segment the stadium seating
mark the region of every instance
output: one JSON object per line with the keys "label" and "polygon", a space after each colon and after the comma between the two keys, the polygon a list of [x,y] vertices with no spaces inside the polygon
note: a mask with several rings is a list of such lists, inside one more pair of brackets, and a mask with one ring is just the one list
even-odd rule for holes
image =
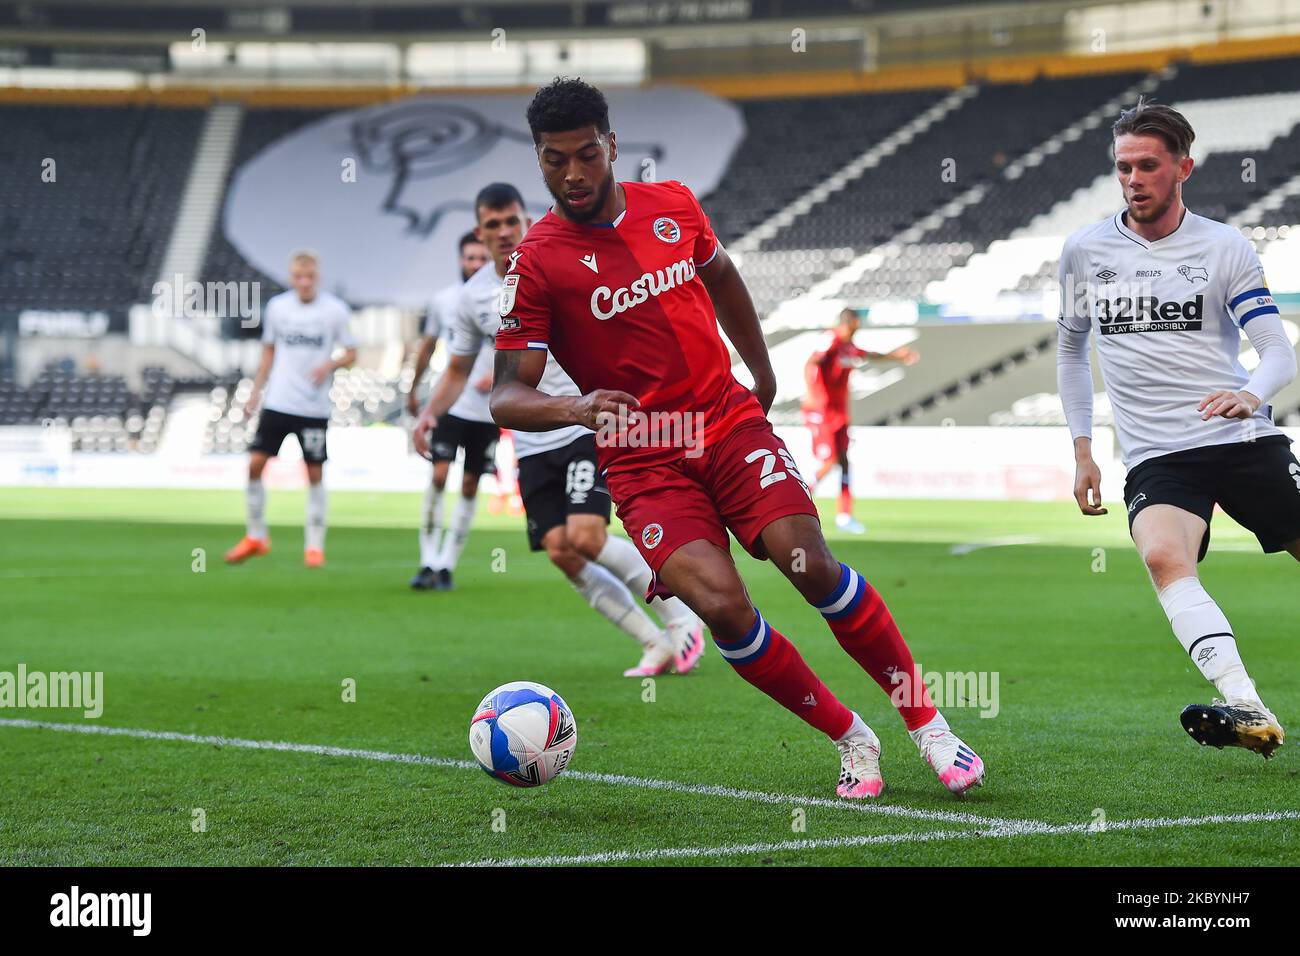
{"label": "stadium seating", "polygon": [[27,387],[8,377],[0,377],[0,425],[48,425],[71,428],[74,451],[155,451],[165,421],[167,408],[178,383],[163,367],[149,367],[143,371],[143,387],[139,393],[130,391],[124,378],[117,376],[79,374],[71,368],[71,362],[50,363]]}
{"label": "stadium seating", "polygon": [[942,97],[941,91],[918,91],[890,94],[789,98],[739,102],[747,131],[720,186],[701,200],[716,232],[724,243],[733,242]]}
{"label": "stadium seating", "polygon": [[[330,427],[358,427],[399,419],[401,412],[401,393],[396,382],[387,380],[370,368],[354,367],[337,371],[330,392],[333,409],[330,419]],[[202,446],[204,453],[244,453],[255,435],[258,422],[258,413],[248,413],[247,405],[253,383],[251,379],[243,378],[219,382],[210,388],[208,416]]]}
{"label": "stadium seating", "polygon": [[203,120],[203,110],[148,107],[89,107],[0,104],[0,176],[6,185],[0,203],[0,310],[15,312],[27,309],[123,310],[135,302],[147,301],[170,234]]}
{"label": "stadium seating", "polygon": [[[962,303],[983,292],[1045,293],[1054,286],[1060,236],[1116,205],[1117,188],[1105,169],[1112,117],[1141,90],[1163,102],[1197,107],[1198,148],[1207,150],[1185,192],[1189,208],[1240,227],[1262,253],[1274,285],[1286,287],[1300,252],[1300,88],[1300,56],[1259,62],[1181,63],[1160,73],[1119,73],[910,91],[739,100],[747,132],[718,188],[701,200],[723,242],[732,246],[762,316],[813,288],[828,302],[827,323],[840,300],[863,306],[896,299]],[[4,255],[0,263],[0,313],[28,309],[106,309],[146,300],[161,263],[205,115],[203,109],[2,105],[0,120],[12,135],[0,142],[0,171],[6,175]],[[1030,399],[1056,391],[1043,328],[1027,323],[947,328],[917,326],[923,362],[859,403],[854,420],[881,424],[1042,420]],[[125,383],[48,370],[28,386],[0,378],[0,424],[64,418],[94,448],[150,448],[146,430],[157,395],[124,393]],[[401,384],[355,368],[336,379],[334,424],[357,425],[396,418]],[[242,408],[247,382],[206,382],[212,407],[204,446],[214,451],[243,451],[255,424]],[[319,108],[247,108],[231,165],[231,174],[275,140],[326,114]],[[217,227],[202,267],[204,279],[261,282],[263,300],[283,288],[243,260]],[[898,139],[863,176],[835,176],[891,136]],[[772,218],[827,181],[839,186],[802,213]],[[57,182],[42,183],[39,164],[47,156],[57,161]],[[1279,414],[1300,413],[1300,395],[1286,397]],[[913,123],[916,135],[897,136]]]}

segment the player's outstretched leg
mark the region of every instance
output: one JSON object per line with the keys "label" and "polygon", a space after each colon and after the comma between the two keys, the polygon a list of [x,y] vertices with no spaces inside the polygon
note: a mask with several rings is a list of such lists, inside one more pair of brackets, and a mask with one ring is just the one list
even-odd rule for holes
{"label": "player's outstretched leg", "polygon": [[816,518],[803,514],[786,516],[770,523],[761,534],[767,552],[809,603],[820,612],[841,646],[873,679],[890,698],[924,759],[950,791],[960,794],[984,782],[985,768],[982,759],[953,732],[932,702],[910,650],[882,597],[852,568],[835,560],[827,547]]}
{"label": "player's outstretched leg", "polygon": [[225,562],[230,563],[240,563],[251,557],[267,555],[270,549],[270,540],[265,517],[265,490],[262,480],[262,473],[269,456],[260,452],[253,452],[250,456],[249,478],[246,488],[246,535],[225,554]]}
{"label": "player's outstretched leg", "polygon": [[[586,557],[605,567],[619,578],[634,597],[643,598],[651,585],[652,572],[638,550],[629,540],[608,534],[603,520],[598,516],[570,516],[571,525],[576,517],[586,519],[576,530],[570,526],[570,537],[575,547]],[[665,635],[673,650],[672,672],[686,674],[697,666],[704,652],[703,622],[680,598],[655,596],[649,603],[663,623]]]}
{"label": "player's outstretched leg", "polygon": [[616,576],[600,564],[587,560],[572,544],[563,525],[557,525],[544,534],[541,541],[551,562],[564,573],[572,585],[594,610],[636,640],[642,649],[642,658],[636,666],[623,673],[628,677],[651,676],[665,672],[672,662],[672,650],[663,632],[639,605],[637,599]]}
{"label": "player's outstretched leg", "polygon": [[1206,679],[1215,686],[1221,697],[1210,704],[1195,704],[1184,709],[1179,719],[1185,731],[1200,744],[1218,747],[1237,746],[1271,757],[1285,739],[1280,723],[1262,701],[1242,661],[1232,627],[1218,605],[1206,591],[1196,574],[1197,557],[1208,526],[1202,517],[1172,505],[1156,504],[1143,508],[1133,521],[1132,533],[1175,636]]}
{"label": "player's outstretched leg", "polygon": [[879,765],[880,745],[878,738],[857,714],[845,707],[811,670],[793,644],[765,620],[751,602],[730,554],[708,541],[699,538],[676,548],[663,563],[659,572],[660,581],[698,614],[709,628],[720,652],[741,677],[836,743],[840,756],[840,774],[836,790],[841,797],[874,798],[884,789]]}

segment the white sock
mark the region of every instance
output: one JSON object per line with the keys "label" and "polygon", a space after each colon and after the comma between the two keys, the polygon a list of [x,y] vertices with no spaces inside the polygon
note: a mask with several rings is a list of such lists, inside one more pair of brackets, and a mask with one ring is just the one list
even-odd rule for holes
{"label": "white sock", "polygon": [[646,649],[662,642],[664,634],[642,609],[626,586],[602,565],[588,561],[570,581],[592,608],[635,639]]}
{"label": "white sock", "polygon": [[443,533],[442,549],[435,567],[454,570],[467,541],[476,508],[476,499],[463,497],[458,498],[452,514],[450,527]]}
{"label": "white sock", "polygon": [[914,730],[909,731],[909,735],[918,748],[922,745],[924,738],[927,733],[938,731],[950,731],[950,728],[942,713],[936,710],[935,717],[924,725]]}
{"label": "white sock", "polygon": [[[633,543],[627,539],[607,534],[605,543],[595,560],[612,572],[624,582],[628,590],[637,598],[643,598],[652,578],[652,572]],[[649,604],[666,624],[681,622],[694,622],[695,615],[680,599],[673,597],[665,599],[656,596]]]}
{"label": "white sock", "polygon": [[861,717],[856,712],[852,712],[853,716],[853,720],[850,727],[845,734],[838,738],[836,742],[841,741],[853,735],[865,732],[867,727]]}
{"label": "white sock", "polygon": [[305,548],[309,550],[323,550],[326,531],[327,495],[323,483],[309,484],[306,509]]}
{"label": "white sock", "polygon": [[440,567],[440,547],[444,536],[443,521],[444,510],[443,505],[444,492],[431,484],[426,487],[423,499],[419,536],[420,566],[436,569]]}
{"label": "white sock", "polygon": [[1158,592],[1158,597],[1171,624],[1175,636],[1204,676],[1213,683],[1226,700],[1233,701],[1244,699],[1259,702],[1259,697],[1241,659],[1231,627],[1226,617],[1195,576],[1188,576],[1175,581]]}
{"label": "white sock", "polygon": [[246,488],[247,536],[259,540],[265,541],[268,535],[268,531],[265,518],[265,489],[261,479],[248,481]]}

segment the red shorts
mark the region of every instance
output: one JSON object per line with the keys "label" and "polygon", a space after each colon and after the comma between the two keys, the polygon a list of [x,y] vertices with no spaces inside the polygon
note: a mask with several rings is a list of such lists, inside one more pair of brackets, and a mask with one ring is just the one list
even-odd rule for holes
{"label": "red shorts", "polygon": [[657,581],[658,570],[671,553],[689,541],[703,539],[729,551],[728,528],[751,555],[761,560],[767,557],[760,538],[761,531],[775,519],[795,514],[818,516],[811,495],[784,443],[775,434],[767,418],[754,418],[743,421],[720,441],[709,445],[699,458],[680,457],[607,475],[608,488],[623,525],[655,575],[651,593],[664,593]]}
{"label": "red shorts", "polygon": [[815,458],[820,462],[837,460],[840,456],[847,453],[849,446],[849,434],[847,421],[839,415],[829,416],[821,412],[805,411],[804,416],[805,423],[811,432],[812,446]]}

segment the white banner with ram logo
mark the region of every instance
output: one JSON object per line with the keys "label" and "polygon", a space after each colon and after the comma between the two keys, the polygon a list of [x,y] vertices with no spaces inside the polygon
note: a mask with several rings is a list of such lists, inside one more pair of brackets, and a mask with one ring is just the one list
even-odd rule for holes
{"label": "white banner with ram logo", "polygon": [[[532,218],[539,218],[551,206],[525,117],[528,94],[422,96],[331,114],[273,142],[236,171],[226,202],[223,226],[227,238],[248,262],[285,285],[290,252],[308,246],[322,254],[322,285],[354,304],[386,303],[423,307],[434,292],[456,280],[458,238],[474,227],[473,198],[482,187],[493,182],[511,183],[521,191]],[[699,90],[666,88],[607,91],[618,150],[614,176],[626,180],[681,180],[701,197],[716,188],[746,129],[737,106]]]}

